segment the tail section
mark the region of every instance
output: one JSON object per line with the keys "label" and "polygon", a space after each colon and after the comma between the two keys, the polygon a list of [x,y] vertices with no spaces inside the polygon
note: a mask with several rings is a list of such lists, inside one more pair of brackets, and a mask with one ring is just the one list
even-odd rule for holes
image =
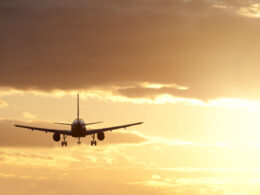
{"label": "tail section", "polygon": [[[102,123],[103,121],[98,122],[84,123],[84,122],[82,119],[81,125],[87,126],[88,125],[92,125]],[[79,121],[79,94],[77,94],[77,119],[75,119]],[[73,124],[69,123],[59,122],[55,122],[55,124],[65,125],[69,125],[70,126],[74,124],[72,123]]]}

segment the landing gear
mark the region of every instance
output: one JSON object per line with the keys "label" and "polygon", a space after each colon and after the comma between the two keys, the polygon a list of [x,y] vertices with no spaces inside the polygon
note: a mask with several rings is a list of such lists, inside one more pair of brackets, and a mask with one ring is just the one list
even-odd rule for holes
{"label": "landing gear", "polygon": [[95,145],[96,147],[97,143],[95,140],[95,134],[93,134],[92,137],[91,146]]}
{"label": "landing gear", "polygon": [[63,146],[67,146],[67,142],[66,139],[65,141],[66,137],[67,136],[63,135],[63,141],[61,143],[62,148]]}
{"label": "landing gear", "polygon": [[81,144],[80,137],[78,137],[78,142],[76,143]]}

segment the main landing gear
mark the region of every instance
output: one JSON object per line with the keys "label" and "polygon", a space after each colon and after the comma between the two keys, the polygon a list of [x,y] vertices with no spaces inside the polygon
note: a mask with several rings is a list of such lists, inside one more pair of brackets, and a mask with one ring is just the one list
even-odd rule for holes
{"label": "main landing gear", "polygon": [[63,141],[61,143],[62,148],[63,146],[67,146],[67,141],[65,141],[66,136],[64,134],[63,137]]}
{"label": "main landing gear", "polygon": [[93,134],[92,137],[91,146],[95,145],[96,147],[97,143],[95,140],[95,134]]}

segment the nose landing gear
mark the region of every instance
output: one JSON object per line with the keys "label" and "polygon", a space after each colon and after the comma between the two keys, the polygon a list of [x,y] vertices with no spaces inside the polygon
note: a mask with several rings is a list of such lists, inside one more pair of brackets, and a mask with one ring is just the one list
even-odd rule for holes
{"label": "nose landing gear", "polygon": [[92,137],[91,146],[95,145],[96,147],[97,143],[95,140],[95,134],[93,134]]}
{"label": "nose landing gear", "polygon": [[78,142],[76,143],[81,144],[80,137],[78,137]]}

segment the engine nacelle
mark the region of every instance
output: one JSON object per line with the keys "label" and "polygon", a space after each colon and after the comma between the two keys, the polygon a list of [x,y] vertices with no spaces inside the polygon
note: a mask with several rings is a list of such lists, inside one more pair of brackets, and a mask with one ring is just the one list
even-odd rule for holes
{"label": "engine nacelle", "polygon": [[57,142],[60,141],[60,133],[54,133],[53,136],[53,140]]}
{"label": "engine nacelle", "polygon": [[104,132],[99,132],[97,135],[98,140],[102,141],[103,140],[105,139],[105,135]]}

